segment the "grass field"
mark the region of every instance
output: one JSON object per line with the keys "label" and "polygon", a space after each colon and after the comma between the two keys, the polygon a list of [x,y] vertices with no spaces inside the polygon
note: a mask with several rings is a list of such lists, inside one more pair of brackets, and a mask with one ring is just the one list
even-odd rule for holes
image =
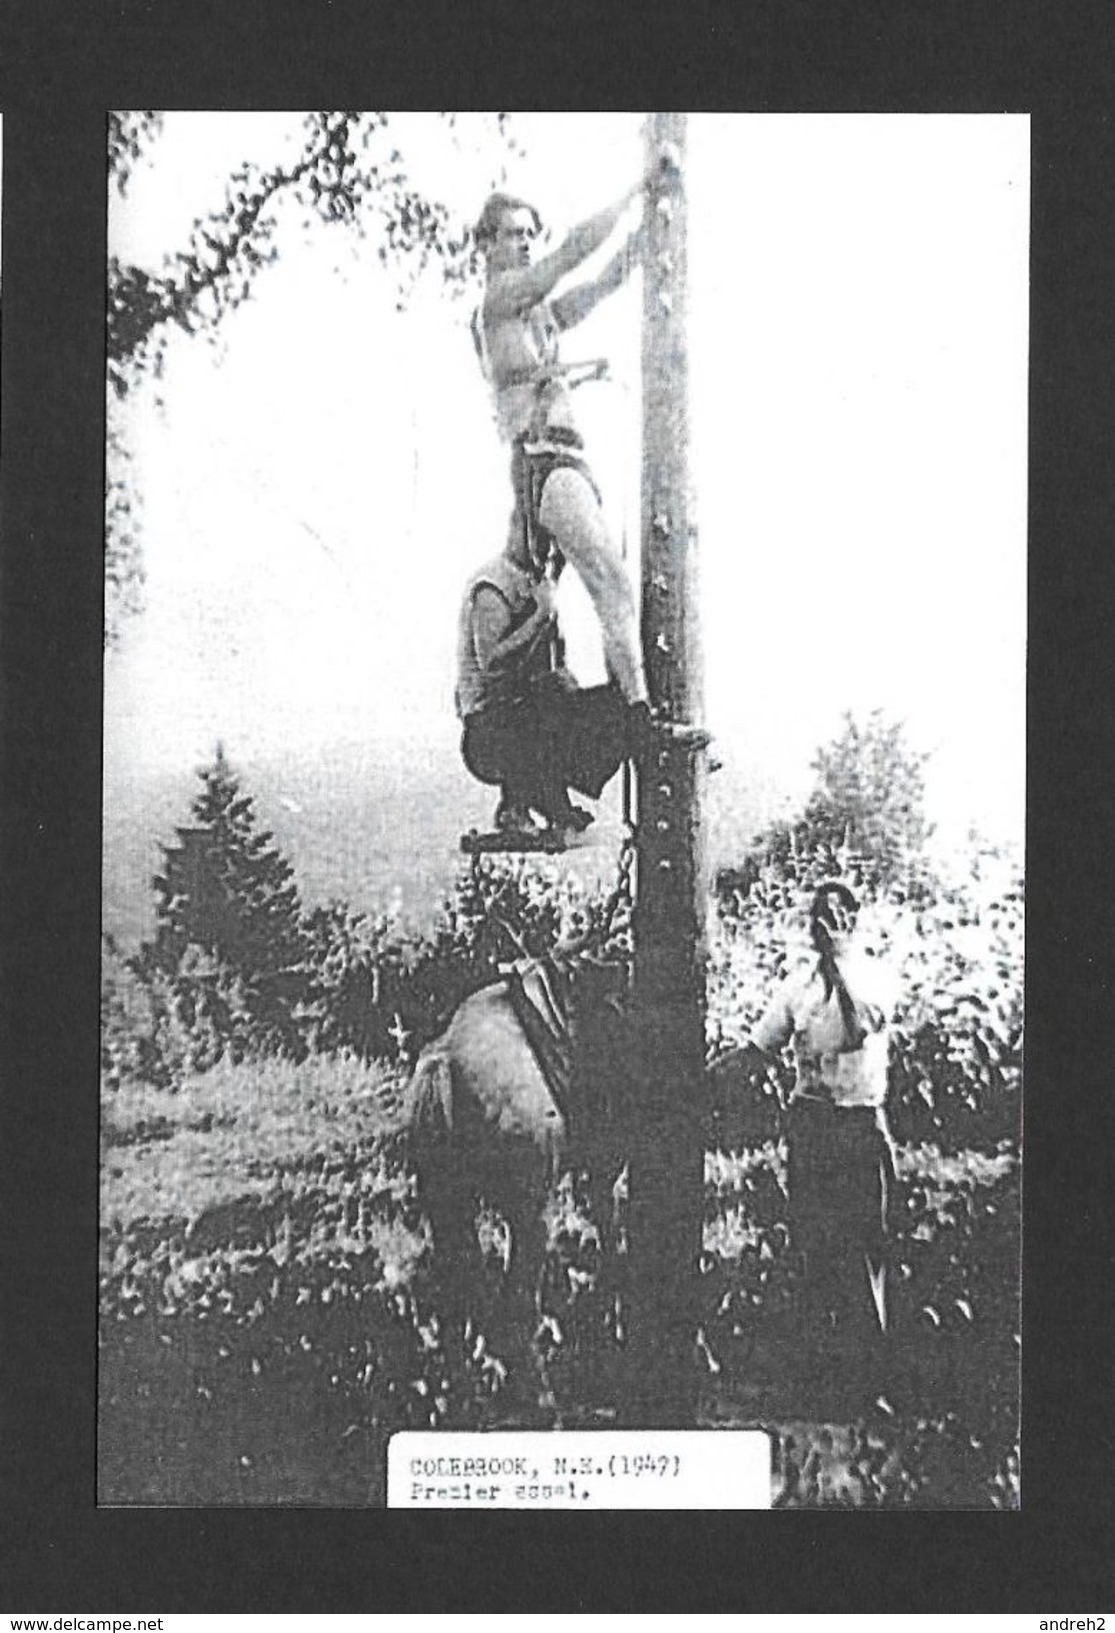
{"label": "grass field", "polygon": [[[478,1350],[470,1365],[467,1402],[444,1372],[429,1284],[426,1229],[414,1202],[412,1175],[398,1142],[400,1077],[376,1065],[314,1058],[305,1063],[219,1064],[172,1094],[130,1085],[107,1095],[102,1122],[100,1501],[157,1504],[360,1504],[381,1502],[386,1438],[394,1427],[506,1422],[498,1355]],[[787,1392],[782,1329],[788,1290],[779,1273],[784,1151],[769,1141],[751,1151],[710,1151],[707,1156],[702,1411],[706,1423],[766,1426],[776,1439],[778,1502],[1011,1507],[1017,1502],[1015,1351],[1007,1338],[1006,1377],[976,1379],[1003,1369],[1003,1348],[988,1349],[989,1311],[980,1309],[981,1334],[945,1303],[964,1303],[955,1274],[972,1222],[998,1207],[1018,1176],[1011,1154],[944,1153],[924,1144],[901,1152],[902,1185],[923,1200],[906,1248],[918,1267],[898,1358],[907,1360],[905,1395],[873,1405],[864,1395],[811,1414]],[[555,1209],[548,1274],[552,1377],[565,1423],[579,1421],[593,1382],[617,1362],[602,1336],[591,1235],[567,1200]],[[932,1326],[920,1311],[935,1299]]]}

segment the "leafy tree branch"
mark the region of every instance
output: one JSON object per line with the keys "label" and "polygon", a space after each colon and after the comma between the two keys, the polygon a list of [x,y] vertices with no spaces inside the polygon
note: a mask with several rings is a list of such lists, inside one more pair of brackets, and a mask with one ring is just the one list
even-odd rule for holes
{"label": "leafy tree branch", "polygon": [[[389,114],[381,112],[317,111],[304,116],[301,146],[292,160],[270,164],[245,159],[227,176],[222,202],[195,220],[185,246],[167,255],[158,271],[109,257],[106,312],[108,415],[106,534],[106,641],[113,642],[123,617],[140,608],[142,575],[138,487],[129,454],[126,424],[117,408],[142,382],[162,379],[167,346],[174,332],[215,334],[222,322],[251,296],[259,273],[279,260],[284,236],[298,229],[291,215],[300,210],[302,232],[340,226],[375,244],[380,265],[393,280],[397,307],[403,311],[416,283],[428,270],[435,269],[451,292],[466,288],[477,270],[467,220],[442,199],[428,195],[413,181]],[[111,114],[108,131],[109,173],[123,196],[140,161],[157,153],[163,116],[148,111]],[[444,114],[437,117],[454,143],[466,121],[470,136],[491,152],[493,178],[513,143],[506,114]]]}

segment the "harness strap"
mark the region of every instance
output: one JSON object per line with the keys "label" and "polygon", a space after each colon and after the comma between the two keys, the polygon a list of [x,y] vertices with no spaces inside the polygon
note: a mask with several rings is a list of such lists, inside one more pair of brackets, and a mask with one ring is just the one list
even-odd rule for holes
{"label": "harness strap", "polygon": [[515,963],[507,977],[507,988],[513,1010],[566,1126],[570,1127],[571,1091],[574,1062],[566,999],[558,984],[556,972],[547,961],[527,960]]}
{"label": "harness strap", "polygon": [[518,502],[520,522],[524,530],[527,552],[538,573],[544,571],[555,548],[555,541],[542,525],[540,515],[543,490],[553,470],[565,467],[577,470],[589,484],[600,502],[600,494],[593,476],[581,455],[584,446],[577,432],[559,427],[544,435],[550,440],[538,443],[530,432],[522,433],[512,444],[512,483]]}
{"label": "harness strap", "polygon": [[[565,362],[555,361],[508,372],[500,382],[500,387],[534,385],[539,392],[551,381],[561,379],[573,389],[584,383],[606,380],[609,376],[609,360],[603,357]],[[470,317],[470,330],[473,343],[483,376],[494,388],[495,382],[482,316],[482,308],[477,306]]]}
{"label": "harness strap", "polygon": [[533,368],[510,371],[500,381],[501,387],[524,385],[534,385],[539,392],[554,380],[561,380],[573,390],[584,384],[608,379],[609,363],[606,357],[573,362],[546,364]]}

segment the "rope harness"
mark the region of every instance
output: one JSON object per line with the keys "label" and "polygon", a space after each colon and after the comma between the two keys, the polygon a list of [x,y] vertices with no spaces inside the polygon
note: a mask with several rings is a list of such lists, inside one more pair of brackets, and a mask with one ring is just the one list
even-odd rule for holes
{"label": "rope harness", "polygon": [[569,979],[552,958],[522,960],[513,965],[507,976],[508,994],[514,1013],[561,1115],[568,1127],[571,1108],[571,1088],[574,1065],[574,1051],[570,1028],[569,1003]]}

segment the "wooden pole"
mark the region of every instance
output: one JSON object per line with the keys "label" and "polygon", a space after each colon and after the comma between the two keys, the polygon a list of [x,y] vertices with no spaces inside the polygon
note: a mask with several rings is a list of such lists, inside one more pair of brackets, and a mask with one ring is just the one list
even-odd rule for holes
{"label": "wooden pole", "polygon": [[707,739],[700,726],[702,687],[694,520],[689,489],[688,358],[686,340],[687,259],[685,178],[686,122],[684,113],[649,114],[643,133],[647,165],[666,165],[646,207],[643,314],[642,637],[652,706],[660,723],[637,769],[638,817],[637,887],[634,917],[635,1007],[641,1038],[641,1092],[631,1144],[629,1353],[631,1360],[625,1415],[629,1421],[664,1425],[692,1423],[696,1401],[694,1289],[701,1246],[703,1203],[702,1091],[705,1051],[705,864],[701,813]]}

